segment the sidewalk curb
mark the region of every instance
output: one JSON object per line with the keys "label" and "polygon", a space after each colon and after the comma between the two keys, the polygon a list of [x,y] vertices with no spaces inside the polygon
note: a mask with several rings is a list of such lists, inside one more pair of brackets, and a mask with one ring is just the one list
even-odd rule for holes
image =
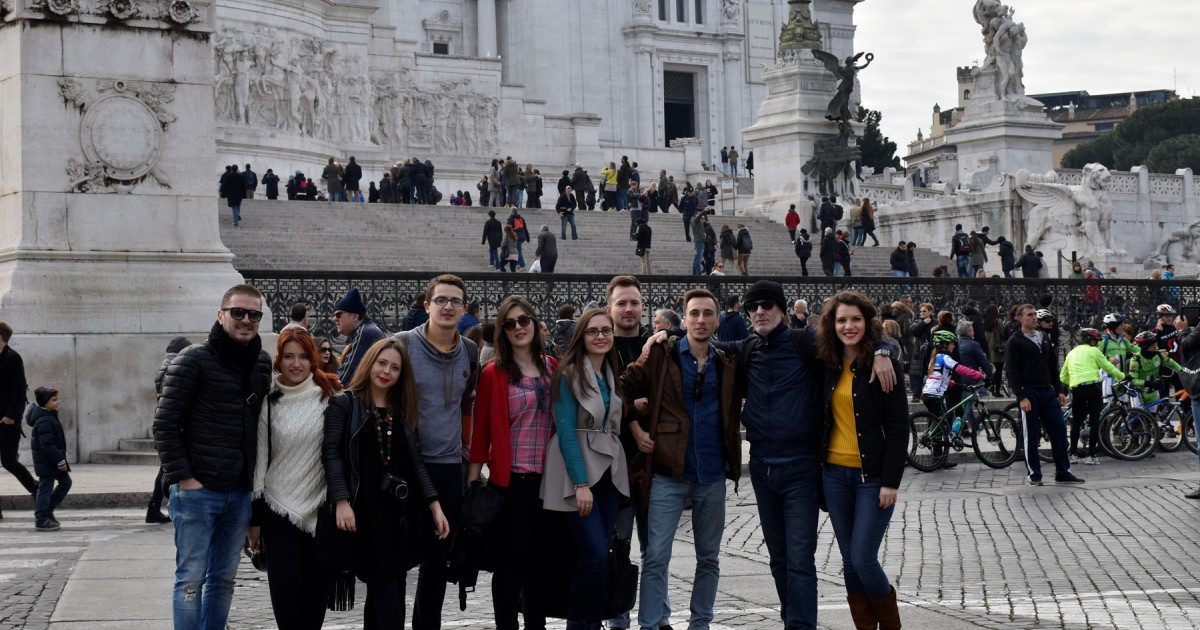
{"label": "sidewalk curb", "polygon": [[[145,508],[149,500],[149,492],[103,492],[99,493],[69,493],[60,507],[69,509],[112,508]],[[0,495],[0,510],[34,510],[34,499],[32,495]]]}

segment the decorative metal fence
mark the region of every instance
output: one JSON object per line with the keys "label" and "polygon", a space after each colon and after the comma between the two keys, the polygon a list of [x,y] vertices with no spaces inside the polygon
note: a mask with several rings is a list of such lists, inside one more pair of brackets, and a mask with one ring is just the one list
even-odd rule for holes
{"label": "decorative metal fence", "polygon": [[[1012,305],[1026,303],[1038,304],[1047,297],[1070,341],[1080,327],[1099,327],[1104,313],[1121,312],[1138,330],[1154,326],[1156,306],[1165,302],[1175,307],[1200,304],[1200,281],[1020,279],[896,278],[886,277],[838,278],[816,277],[770,277],[781,283],[789,300],[805,299],[812,314],[820,313],[822,301],[841,290],[857,290],[879,304],[894,302],[903,294],[911,295],[915,304],[930,302],[937,311],[947,310],[957,314],[973,302],[981,313],[989,304],[996,304],[1004,314]],[[337,338],[331,318],[334,304],[352,287],[359,288],[371,318],[386,332],[400,331],[408,310],[423,299],[428,281],[439,274],[428,272],[404,272],[388,273],[320,271],[298,272],[243,270],[246,281],[261,289],[274,316],[274,331],[282,330],[293,303],[303,302],[308,305],[309,323],[315,334]],[[581,309],[591,301],[604,306],[610,275],[503,273],[460,273],[468,288],[468,300],[479,305],[482,322],[494,317],[502,300],[511,295],[523,295],[531,301],[543,319],[553,320],[559,307],[568,302]],[[673,308],[687,289],[707,287],[724,301],[730,295],[743,295],[758,277],[726,276],[679,276],[655,275],[641,281],[647,324],[657,308]]]}

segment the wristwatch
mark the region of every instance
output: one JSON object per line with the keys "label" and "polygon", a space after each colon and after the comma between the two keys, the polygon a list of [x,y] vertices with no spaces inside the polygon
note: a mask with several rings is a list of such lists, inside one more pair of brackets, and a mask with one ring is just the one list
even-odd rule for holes
{"label": "wristwatch", "polygon": [[890,357],[890,348],[884,347],[876,350],[874,353],[875,356],[879,356]]}

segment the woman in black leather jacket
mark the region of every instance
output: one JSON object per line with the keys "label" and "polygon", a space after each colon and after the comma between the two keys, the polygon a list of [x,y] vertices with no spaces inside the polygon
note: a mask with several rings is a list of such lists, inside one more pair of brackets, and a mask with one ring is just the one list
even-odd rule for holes
{"label": "woman in black leather jacket", "polygon": [[441,509],[436,492],[421,461],[417,431],[417,399],[411,363],[403,346],[394,337],[377,341],[365,355],[344,393],[330,399],[325,418],[323,457],[329,500],[336,505],[337,528],[354,533],[355,575],[368,585],[364,616],[366,629],[404,627],[404,573],[418,561],[416,526],[421,505],[432,511],[437,536],[445,539],[450,529]]}

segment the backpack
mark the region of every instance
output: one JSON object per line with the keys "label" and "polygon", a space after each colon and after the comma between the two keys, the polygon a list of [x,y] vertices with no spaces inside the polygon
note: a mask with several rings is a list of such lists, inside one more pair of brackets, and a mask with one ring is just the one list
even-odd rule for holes
{"label": "backpack", "polygon": [[749,232],[744,232],[738,236],[738,250],[749,252],[752,251],[753,247],[752,241]]}
{"label": "backpack", "polygon": [[956,234],[953,238],[953,243],[955,254],[960,255],[971,255],[971,247],[969,237],[965,234]]}
{"label": "backpack", "polygon": [[834,206],[835,210],[835,214],[834,219],[837,220],[842,220],[844,215],[844,211],[843,207],[839,204]]}
{"label": "backpack", "polygon": [[525,230],[526,226],[525,222],[522,217],[515,217],[513,225],[515,231],[519,234],[521,230]]}

